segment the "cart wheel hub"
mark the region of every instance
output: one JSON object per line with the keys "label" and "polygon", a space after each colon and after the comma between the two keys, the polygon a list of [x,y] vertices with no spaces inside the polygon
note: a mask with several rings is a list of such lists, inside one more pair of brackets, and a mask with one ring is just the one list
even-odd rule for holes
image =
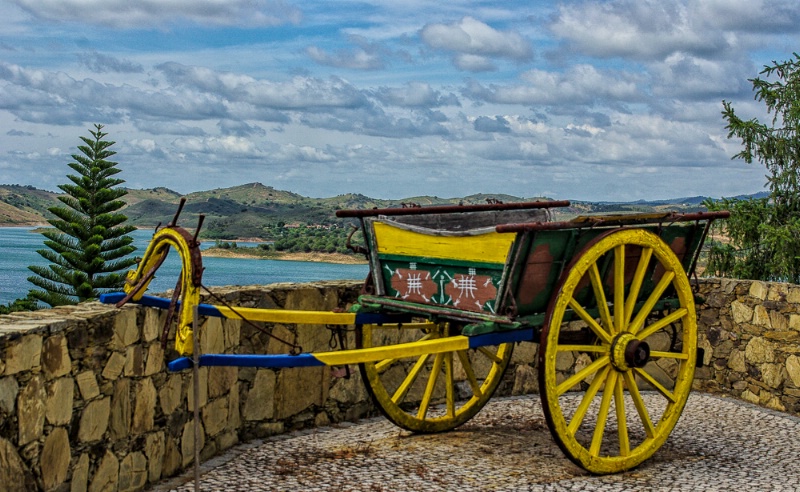
{"label": "cart wheel hub", "polygon": [[650,349],[648,343],[638,339],[633,335],[629,333],[622,333],[616,337],[612,343],[611,358],[612,365],[619,371],[625,371],[636,368],[644,367],[650,359]]}

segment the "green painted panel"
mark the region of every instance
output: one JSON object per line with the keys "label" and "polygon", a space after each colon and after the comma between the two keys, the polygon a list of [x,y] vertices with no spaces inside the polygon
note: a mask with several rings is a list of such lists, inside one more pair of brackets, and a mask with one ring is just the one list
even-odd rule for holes
{"label": "green painted panel", "polygon": [[443,262],[439,259],[391,256],[380,256],[381,276],[386,295],[410,302],[447,306],[468,311],[494,313],[504,265],[481,263],[450,261]]}

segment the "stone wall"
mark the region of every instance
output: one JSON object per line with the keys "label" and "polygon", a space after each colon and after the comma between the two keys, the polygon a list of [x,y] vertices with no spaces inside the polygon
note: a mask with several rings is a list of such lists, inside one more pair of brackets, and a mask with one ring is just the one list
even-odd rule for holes
{"label": "stone wall", "polygon": [[[164,311],[129,305],[118,310],[97,302],[0,317],[0,489],[7,491],[53,490],[66,491],[142,490],[147,484],[177,474],[192,464],[194,455],[192,370],[169,374],[164,363],[175,355],[163,352],[159,339],[165,319]],[[372,409],[357,373],[348,379],[339,377],[327,368],[268,370],[205,367],[200,369],[201,459],[206,459],[242,441],[304,427],[360,418]],[[359,282],[220,289],[220,296],[236,306],[314,310],[329,310],[352,303],[361,288]],[[288,347],[249,325],[210,317],[199,330],[201,353],[235,352],[287,353]],[[306,351],[330,350],[330,332],[321,326],[306,325],[292,326],[275,325],[270,331],[281,339],[299,342]]]}
{"label": "stone wall", "polygon": [[706,301],[698,306],[699,346],[705,349],[704,367],[697,369],[694,386],[698,390],[724,393],[773,409],[800,415],[800,285],[726,279],[703,279],[698,284],[698,292]]}
{"label": "stone wall", "polygon": [[[82,305],[0,317],[0,484],[8,490],[47,490],[66,491],[138,490],[190,467],[194,457],[192,372],[168,373],[164,362],[175,357],[162,349],[159,341],[165,312],[131,305],[118,310],[95,302]],[[776,409],[800,415],[800,285],[710,279],[699,281],[698,291],[707,301],[698,306],[700,346],[705,349],[705,366],[696,370],[695,389],[725,393]],[[376,414],[356,369],[348,376],[343,368],[268,369],[207,367],[200,369],[201,460],[206,459],[244,440],[311,426],[317,426]],[[257,327],[240,321],[209,318],[199,330],[200,352],[288,353],[289,347],[279,340],[295,342],[306,351],[331,351],[331,332],[320,325],[272,325],[269,330],[271,337]],[[361,285],[357,282],[328,282],[313,284],[226,288],[214,291],[222,300],[207,301],[246,307],[323,310],[345,307],[355,301]],[[536,392],[536,343],[519,343],[498,395]],[[347,345],[354,346],[353,332],[346,332]]]}

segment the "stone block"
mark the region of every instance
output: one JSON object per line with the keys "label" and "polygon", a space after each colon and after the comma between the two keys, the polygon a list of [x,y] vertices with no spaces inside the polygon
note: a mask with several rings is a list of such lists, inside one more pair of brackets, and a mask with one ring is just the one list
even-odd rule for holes
{"label": "stone block", "polygon": [[153,343],[147,350],[147,356],[143,376],[151,376],[162,371],[164,365],[164,353],[163,349],[159,343]]}
{"label": "stone block", "polygon": [[[209,367],[201,367],[199,370],[199,407],[203,407],[208,401],[208,373]],[[194,376],[192,372],[187,379],[188,383],[188,387],[186,389],[188,409],[192,413],[194,410]]]}
{"label": "stone block", "polygon": [[780,331],[785,331],[789,329],[789,324],[787,318],[777,310],[775,310],[770,312],[770,323],[773,330]]}
{"label": "stone block", "polygon": [[39,335],[25,335],[18,340],[9,344],[6,348],[5,355],[3,359],[5,363],[5,375],[13,375],[23,371],[27,371],[40,366],[43,338]]}
{"label": "stone block", "polygon": [[239,428],[241,424],[241,412],[239,388],[239,383],[237,382],[232,385],[228,397],[228,429],[235,430]]}
{"label": "stone block", "polygon": [[132,452],[125,457],[120,464],[119,471],[119,479],[118,492],[129,492],[142,490],[147,480],[147,461],[141,452]]}
{"label": "stone block", "polygon": [[144,452],[148,462],[148,480],[152,483],[158,481],[161,477],[165,451],[165,437],[163,432],[156,432],[146,435],[145,442]]}
{"label": "stone block", "polygon": [[223,397],[214,400],[207,404],[202,410],[202,417],[205,431],[208,436],[212,437],[224,430],[228,422],[228,411],[229,407],[227,398]]}
{"label": "stone block", "polygon": [[71,449],[68,434],[65,428],[61,427],[56,427],[50,433],[45,440],[40,459],[40,466],[43,484],[45,490],[51,490],[55,489],[63,483],[67,478],[71,456]]}
{"label": "stone block", "polygon": [[747,371],[745,359],[745,351],[736,350],[731,352],[727,365],[727,367],[734,371],[742,373],[746,373]]}
{"label": "stone block", "polygon": [[111,402],[111,408],[109,428],[111,440],[118,440],[126,438],[130,434],[131,422],[131,410],[130,379],[126,378],[118,379],[114,384],[114,390]]}
{"label": "stone block", "polygon": [[159,337],[163,328],[163,322],[161,318],[162,311],[153,309],[149,309],[145,311],[144,322],[142,328],[142,339],[146,342],[151,342]]}
{"label": "stone block", "polygon": [[754,363],[764,363],[773,362],[775,359],[775,352],[774,345],[770,342],[760,337],[753,337],[748,343],[746,347],[745,354],[747,362]]}
{"label": "stone block", "polygon": [[19,426],[18,441],[18,446],[23,446],[30,442],[38,439],[42,436],[45,419],[46,409],[46,394],[44,382],[44,378],[40,375],[36,375],[30,379],[20,392],[17,399],[18,419]]}
{"label": "stone block", "polygon": [[115,455],[107,449],[105,454],[98,465],[87,492],[96,492],[115,491],[118,489],[119,471],[119,462]]}
{"label": "stone block", "polygon": [[732,317],[735,323],[740,324],[744,323],[748,323],[752,320],[753,316],[753,310],[744,304],[739,301],[733,301],[730,306],[731,312]]}
{"label": "stone block", "polygon": [[182,397],[182,376],[179,374],[174,374],[169,376],[166,384],[159,390],[159,399],[163,413],[168,416],[174,412],[176,408],[180,405]]}
{"label": "stone block", "polygon": [[800,331],[800,314],[792,314],[790,315],[789,324],[789,328],[793,330]]}
{"label": "stone block", "polygon": [[512,391],[512,395],[519,395],[539,392],[537,373],[533,367],[526,365],[518,365],[515,370],[515,374],[514,383]]}
{"label": "stone block", "polygon": [[241,321],[233,319],[225,319],[223,322],[223,329],[224,335],[225,351],[228,352],[238,347],[240,343]]}
{"label": "stone block", "polygon": [[[266,354],[286,354],[290,352],[290,347],[286,342],[293,343],[295,340],[295,334],[285,326],[280,324],[273,326],[271,333],[274,337],[270,337],[267,346]],[[309,350],[304,345],[303,349],[307,351]],[[321,327],[317,327],[321,330],[325,329]]]}
{"label": "stone block", "polygon": [[254,421],[270,419],[274,416],[274,402],[276,382],[275,374],[272,370],[264,369],[259,369],[256,373],[255,379],[246,399],[243,412],[243,416],[246,421]]}
{"label": "stone block", "polygon": [[87,401],[94,398],[100,394],[99,388],[94,371],[85,371],[76,375],[75,379],[78,385],[82,398]]}
{"label": "stone block", "polygon": [[219,447],[221,451],[227,450],[235,445],[239,442],[238,436],[236,432],[232,430],[221,434],[217,439]]}
{"label": "stone block", "polygon": [[783,365],[766,363],[760,366],[760,370],[762,375],[762,381],[771,388],[776,389],[780,386],[783,381],[782,366]]}
{"label": "stone block", "polygon": [[144,360],[143,347],[140,345],[134,345],[126,348],[124,372],[125,376],[131,377],[138,376],[142,376],[144,372]]}
{"label": "stone block", "polygon": [[213,367],[209,367],[208,378],[208,394],[209,398],[217,398],[228,393],[233,385],[237,380],[238,376],[238,367],[211,366]]}
{"label": "stone block", "polygon": [[197,439],[198,447],[201,451],[205,444],[205,432],[202,425],[199,425],[197,429],[197,434],[195,437],[195,422],[193,418],[185,424],[182,431],[181,444],[182,467],[186,467],[194,461],[195,443],[195,439]]}
{"label": "stone block", "polygon": [[341,403],[347,404],[351,404],[367,400],[368,396],[365,384],[362,380],[360,372],[356,369],[349,379],[341,378],[336,379],[329,393],[329,398]]}
{"label": "stone block", "polygon": [[0,411],[2,411],[10,414],[14,412],[16,399],[19,393],[19,386],[17,380],[13,377],[0,378]]}
{"label": "stone block", "polygon": [[787,296],[787,302],[795,304],[800,304],[800,287],[793,286],[789,288]]}
{"label": "stone block", "polygon": [[754,309],[754,313],[752,322],[754,325],[766,328],[772,328],[771,322],[770,315],[766,308],[762,305],[757,305]]}
{"label": "stone block", "polygon": [[78,460],[77,463],[73,469],[70,484],[70,492],[86,492],[87,488],[89,473],[89,456],[87,453],[83,453]]}
{"label": "stone block", "polygon": [[133,434],[141,434],[153,429],[157,394],[156,390],[151,378],[144,378],[138,383],[135,396],[136,401],[135,408],[133,415],[132,430]]}
{"label": "stone block", "polygon": [[38,489],[34,479],[33,475],[27,467],[18,453],[16,448],[11,442],[4,438],[0,437],[0,464],[0,482],[5,492],[25,492]]}
{"label": "stone block", "polygon": [[165,441],[165,449],[161,473],[162,478],[165,477],[170,477],[180,470],[182,462],[181,453],[178,446],[172,438],[167,438]]}
{"label": "stone block", "polygon": [[79,425],[78,436],[79,441],[84,442],[91,442],[101,440],[108,427],[111,397],[106,397],[101,399],[89,402],[82,412]]}
{"label": "stone block", "polygon": [[[321,405],[327,399],[330,376],[329,367],[313,367],[311,368],[300,368],[282,369],[277,379],[275,395],[276,418],[281,419],[295,415],[308,408],[312,405]],[[247,404],[251,403],[249,398]]]}
{"label": "stone block", "polygon": [[512,354],[512,358],[510,364],[514,365],[521,364],[525,364],[534,365],[538,354],[539,344],[530,342],[521,342],[516,345]]}
{"label": "stone block", "polygon": [[750,286],[749,291],[749,295],[760,300],[766,300],[768,292],[768,288],[766,284],[760,281],[753,281]]}
{"label": "stone block", "polygon": [[47,421],[53,425],[67,425],[71,420],[74,395],[74,382],[72,378],[68,377],[63,377],[52,382],[47,389],[46,414]]}
{"label": "stone block", "polygon": [[225,339],[223,331],[222,322],[221,318],[215,317],[209,317],[199,331],[199,338],[200,352],[206,354],[223,353],[225,349]]}
{"label": "stone block", "polygon": [[116,312],[114,317],[113,334],[110,347],[116,350],[122,350],[135,343],[140,340],[139,328],[137,321],[137,313],[136,309],[131,308],[129,309],[122,309]]}
{"label": "stone block", "polygon": [[42,357],[41,361],[45,374],[48,379],[54,379],[68,374],[71,370],[71,361],[67,346],[67,341],[65,337],[61,335],[56,335],[50,337],[45,340],[42,348]]}
{"label": "stone block", "polygon": [[800,358],[796,355],[791,355],[787,358],[785,366],[790,379],[791,379],[792,383],[796,388],[800,388]]}
{"label": "stone block", "polygon": [[772,301],[784,301],[787,299],[789,291],[789,285],[785,283],[771,283],[768,290],[767,300]]}
{"label": "stone block", "polygon": [[126,363],[126,357],[118,352],[112,352],[107,361],[102,373],[103,378],[111,381],[116,380],[121,375]]}

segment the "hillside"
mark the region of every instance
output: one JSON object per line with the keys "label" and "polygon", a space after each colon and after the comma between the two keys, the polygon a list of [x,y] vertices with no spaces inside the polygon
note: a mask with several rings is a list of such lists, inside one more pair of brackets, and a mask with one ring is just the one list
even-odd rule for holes
{"label": "hillside", "polygon": [[[497,199],[507,203],[535,199],[501,194],[477,194],[459,198],[442,198],[434,196],[419,196],[396,200],[375,199],[359,194],[345,194],[327,198],[311,198],[258,183],[250,183],[238,186],[197,192],[186,195],[187,202],[180,219],[182,225],[191,228],[195,226],[199,215],[204,214],[206,218],[201,237],[212,239],[260,238],[272,240],[271,231],[279,224],[316,224],[328,225],[341,224],[345,221],[334,217],[337,209],[361,209],[399,206],[403,203],[415,203],[423,206],[450,204],[473,204],[486,203],[488,199]],[[55,193],[28,186],[12,185],[0,185],[0,226],[41,225],[51,217],[47,209],[60,204]],[[165,187],[146,190],[129,189],[125,199],[127,205],[123,210],[131,224],[141,227],[153,227],[171,222],[182,195]],[[686,212],[701,210],[704,197],[687,197],[668,200],[646,202],[642,201],[626,203],[573,201],[570,208],[555,210],[555,220],[564,220],[579,214],[639,212],[670,210]]]}

